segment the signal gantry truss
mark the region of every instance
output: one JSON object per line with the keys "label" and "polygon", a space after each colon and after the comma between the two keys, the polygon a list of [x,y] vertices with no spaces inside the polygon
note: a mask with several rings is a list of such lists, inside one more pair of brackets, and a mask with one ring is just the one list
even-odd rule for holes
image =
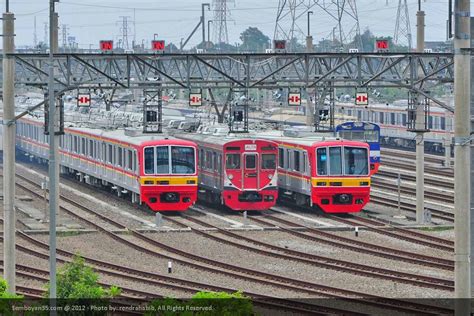
{"label": "signal gantry truss", "polygon": [[[450,54],[424,53],[398,54],[394,53],[283,53],[279,54],[117,54],[54,54],[55,80],[58,90],[70,90],[78,88],[127,89],[154,89],[159,86],[163,89],[209,89],[216,88],[261,89],[290,88],[312,89],[330,84],[335,87],[352,88],[358,89],[381,87],[404,88],[421,94],[431,99],[437,104],[450,110],[454,110],[430,95],[430,91],[437,86],[454,82],[454,56]],[[16,54],[7,55],[16,60],[16,84],[46,87],[48,82],[48,56],[44,54]]]}

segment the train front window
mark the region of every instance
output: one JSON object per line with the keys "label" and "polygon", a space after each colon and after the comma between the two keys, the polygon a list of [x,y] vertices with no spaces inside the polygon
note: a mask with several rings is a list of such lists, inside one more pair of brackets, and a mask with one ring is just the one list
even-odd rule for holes
{"label": "train front window", "polygon": [[190,147],[183,147],[171,146],[171,152],[172,174],[195,174],[195,149]]}
{"label": "train front window", "polygon": [[342,175],[342,156],[341,147],[333,147],[329,148],[329,155],[330,163],[329,161],[330,171],[329,175]]}
{"label": "train front window", "polygon": [[318,175],[327,175],[327,152],[326,148],[318,148],[317,151],[317,171]]}
{"label": "train front window", "polygon": [[344,169],[346,175],[368,175],[368,152],[366,148],[350,147],[344,147]]}
{"label": "train front window", "polygon": [[240,169],[240,154],[227,154],[226,157],[226,169],[232,169],[237,170],[235,169]]}
{"label": "train front window", "polygon": [[165,174],[169,173],[169,150],[168,146],[160,146],[156,147],[156,173],[159,174]]}
{"label": "train front window", "polygon": [[144,169],[145,174],[154,174],[154,148],[152,147],[146,147],[144,151]]}
{"label": "train front window", "polygon": [[262,154],[262,169],[269,169],[273,170],[276,169],[276,155],[274,154]]}

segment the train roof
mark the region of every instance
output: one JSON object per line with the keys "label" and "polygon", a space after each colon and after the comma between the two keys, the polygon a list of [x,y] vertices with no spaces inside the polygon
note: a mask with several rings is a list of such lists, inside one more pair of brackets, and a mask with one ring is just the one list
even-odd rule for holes
{"label": "train roof", "polygon": [[267,132],[259,133],[257,137],[278,142],[290,143],[292,144],[304,146],[313,146],[319,144],[323,142],[330,143],[342,143],[355,145],[360,146],[369,146],[365,143],[356,141],[351,141],[343,139],[322,133],[303,134],[305,136],[298,137],[286,136],[284,131],[269,131]]}
{"label": "train roof", "polygon": [[178,133],[173,135],[177,136],[176,137],[188,140],[190,141],[207,143],[222,146],[230,142],[249,140],[253,141],[258,140],[265,140],[258,137],[257,135],[253,136],[253,133],[247,134],[236,134],[218,135],[220,136],[214,135],[205,134],[187,133]]}
{"label": "train roof", "polygon": [[[73,133],[84,134],[99,138],[104,138],[115,141],[119,143],[125,143],[136,146],[146,145],[152,142],[154,144],[158,143],[162,141],[174,140],[175,144],[188,145],[194,144],[191,142],[176,138],[165,133],[161,134],[147,134],[143,133],[142,129],[130,128],[123,128],[111,130],[81,126],[70,125],[65,127],[66,130]],[[32,118],[23,118],[20,120],[24,120],[32,122],[37,125],[43,125],[43,120]]]}

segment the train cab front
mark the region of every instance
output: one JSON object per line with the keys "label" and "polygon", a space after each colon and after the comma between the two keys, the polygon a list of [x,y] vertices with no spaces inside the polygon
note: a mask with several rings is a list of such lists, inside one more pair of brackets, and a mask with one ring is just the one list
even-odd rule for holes
{"label": "train cab front", "polygon": [[317,177],[312,179],[312,203],[317,206],[326,213],[349,213],[360,212],[370,199],[370,188],[371,184],[370,175],[370,164],[368,159],[367,148],[343,146],[341,147],[317,148]]}
{"label": "train cab front", "polygon": [[227,151],[226,158],[224,181],[224,189],[222,193],[222,199],[224,204],[232,210],[241,211],[245,211],[249,210],[260,211],[267,210],[275,205],[278,195],[276,166],[277,152],[277,146],[272,143],[258,141],[254,144],[245,145],[246,151],[238,152]]}
{"label": "train cab front", "polygon": [[144,162],[143,175],[140,180],[141,188],[141,201],[149,206],[151,210],[158,212],[167,211],[185,211],[197,201],[197,187],[198,183],[196,169],[196,148],[189,146],[151,146],[144,148]]}

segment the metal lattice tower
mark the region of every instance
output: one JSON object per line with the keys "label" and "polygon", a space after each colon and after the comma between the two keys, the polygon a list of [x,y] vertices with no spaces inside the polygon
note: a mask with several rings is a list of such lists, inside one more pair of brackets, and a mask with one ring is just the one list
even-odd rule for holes
{"label": "metal lattice tower", "polygon": [[120,26],[120,33],[119,38],[122,44],[122,49],[126,50],[130,49],[129,40],[129,36],[130,32],[129,23],[130,16],[120,16],[121,20],[117,22]]}
{"label": "metal lattice tower", "polygon": [[65,48],[66,48],[68,44],[67,40],[68,30],[68,26],[64,24],[63,24],[61,29],[62,37],[62,47]]}
{"label": "metal lattice tower", "polygon": [[321,17],[325,15],[335,21],[335,25],[328,33],[333,34],[334,39],[339,47],[352,47],[362,49],[362,44],[360,39],[355,43],[351,44],[356,36],[360,34],[360,29],[357,9],[356,0],[279,0],[274,36],[274,39],[286,40],[290,43],[294,37],[302,42],[306,35],[305,29],[306,21],[306,12],[313,11],[315,17]]}
{"label": "metal lattice tower", "polygon": [[229,40],[228,41],[228,36],[227,21],[230,20],[230,13],[228,5],[234,2],[234,0],[213,0],[212,6],[214,11],[213,24],[214,31],[213,32],[213,39],[216,44],[224,43],[228,44]]}
{"label": "metal lattice tower", "polygon": [[412,48],[412,36],[409,15],[407,0],[399,0],[399,4],[398,6],[394,37],[394,43],[399,45],[403,45],[407,46],[410,52]]}

